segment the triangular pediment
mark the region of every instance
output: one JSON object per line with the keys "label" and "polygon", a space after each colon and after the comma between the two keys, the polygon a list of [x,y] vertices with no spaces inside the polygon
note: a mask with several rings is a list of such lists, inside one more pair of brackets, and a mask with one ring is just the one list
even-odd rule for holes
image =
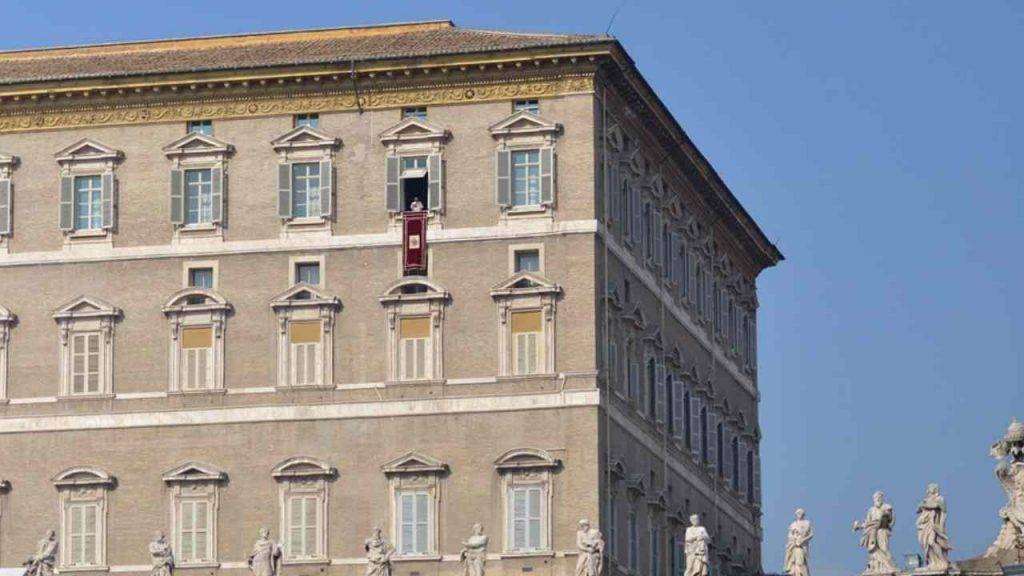
{"label": "triangular pediment", "polygon": [[340,307],[340,300],[336,297],[325,294],[320,289],[309,284],[300,282],[296,284],[274,297],[270,305],[275,308],[284,307],[307,306],[317,306]]}
{"label": "triangular pediment", "polygon": [[166,472],[162,477],[164,481],[168,483],[177,482],[215,482],[222,481],[227,479],[227,474],[223,471],[215,467],[194,462],[188,462]]}
{"label": "triangular pediment", "polygon": [[0,324],[15,323],[17,319],[16,315],[6,308],[0,304]]}
{"label": "triangular pediment", "polygon": [[120,151],[88,138],[84,138],[54,154],[58,162],[64,162],[90,160],[97,160],[120,159],[124,154]]}
{"label": "triangular pediment", "polygon": [[491,134],[495,136],[511,135],[516,134],[533,134],[556,133],[561,132],[561,125],[555,122],[546,119],[532,112],[526,110],[522,110],[512,114],[501,121],[489,127]]}
{"label": "triangular pediment", "polygon": [[83,295],[70,300],[57,309],[53,314],[54,318],[86,317],[109,316],[120,316],[121,311],[112,305],[100,299]]}
{"label": "triangular pediment", "polygon": [[536,274],[529,272],[519,272],[495,286],[491,290],[492,296],[497,296],[523,292],[538,293],[556,293],[562,291],[559,286]]}
{"label": "triangular pediment", "polygon": [[212,136],[196,132],[192,132],[170,143],[163,148],[164,153],[169,156],[188,154],[201,154],[205,153],[214,154],[225,154],[233,151],[233,146]]}
{"label": "triangular pediment", "polygon": [[435,458],[413,451],[405,454],[383,465],[382,469],[385,474],[406,473],[441,473],[446,472],[448,468],[446,464]]}
{"label": "triangular pediment", "polygon": [[5,167],[12,168],[18,164],[20,160],[17,156],[0,152],[0,166]]}
{"label": "triangular pediment", "polygon": [[380,138],[383,143],[406,141],[441,140],[447,140],[450,136],[450,132],[446,129],[440,127],[420,118],[412,117],[407,117],[381,134]]}
{"label": "triangular pediment", "polygon": [[272,145],[275,150],[295,148],[335,148],[341,145],[341,139],[330,136],[316,129],[309,126],[299,126],[289,131],[271,142]]}

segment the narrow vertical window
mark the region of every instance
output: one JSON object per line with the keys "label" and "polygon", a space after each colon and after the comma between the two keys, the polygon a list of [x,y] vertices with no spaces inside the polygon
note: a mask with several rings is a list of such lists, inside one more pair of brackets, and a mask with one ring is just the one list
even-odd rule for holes
{"label": "narrow vertical window", "polygon": [[209,548],[210,530],[210,502],[205,500],[182,500],[179,504],[179,532],[178,537],[179,547],[177,551],[177,562],[183,564],[191,564],[207,562],[212,560]]}
{"label": "narrow vertical window", "polygon": [[511,521],[510,533],[512,538],[512,549],[516,551],[525,551],[540,550],[546,547],[543,534],[544,512],[543,489],[539,487],[515,487],[510,490],[509,497],[510,501]]}
{"label": "narrow vertical window", "polygon": [[400,318],[399,356],[400,380],[416,380],[426,378],[428,373],[428,357],[430,345],[430,318],[422,317],[415,318]]}
{"label": "narrow vertical window", "polygon": [[291,385],[299,386],[306,385],[319,385],[322,381],[322,372],[320,368],[322,364],[322,321],[298,321],[289,323],[290,359],[289,365],[291,369],[290,380]]}
{"label": "narrow vertical window", "polygon": [[72,384],[71,393],[76,394],[94,394],[100,392],[100,333],[77,333],[72,336],[72,364],[71,368]]}
{"label": "narrow vertical window", "polygon": [[213,221],[212,169],[190,169],[185,171],[185,225],[209,224]]}
{"label": "narrow vertical window", "polygon": [[425,491],[407,491],[399,494],[398,510],[399,514],[399,542],[398,548],[401,555],[421,555],[428,552],[428,538],[430,521],[429,516],[429,504],[430,494]]}
{"label": "narrow vertical window", "polygon": [[99,508],[96,503],[70,505],[68,510],[69,516],[69,534],[68,538],[70,546],[68,561],[69,566],[93,566],[97,564],[97,556],[98,538],[97,540]]}
{"label": "narrow vertical window", "polygon": [[418,106],[416,107],[406,107],[402,109],[402,118],[416,118],[422,120],[427,120],[427,108],[423,106]]}
{"label": "narrow vertical window", "polygon": [[628,568],[635,573],[639,567],[639,539],[637,521],[637,515],[635,509],[631,508],[629,512],[627,529],[628,533],[628,545],[627,549],[628,555]]}
{"label": "narrow vertical window", "polygon": [[290,496],[287,503],[288,511],[287,558],[292,559],[306,559],[319,557],[318,544],[318,536],[320,501],[319,497],[315,495]]}
{"label": "narrow vertical window", "polygon": [[715,448],[717,456],[716,460],[717,464],[717,472],[719,476],[724,478],[726,465],[725,461],[724,446],[724,426],[720,421],[716,428],[716,446]]}
{"label": "narrow vertical window", "polygon": [[102,199],[102,188],[101,175],[93,176],[78,176],[74,178],[75,194],[75,230],[98,230],[103,228]]}
{"label": "narrow vertical window", "polygon": [[544,365],[541,360],[543,331],[541,313],[540,311],[528,311],[512,313],[513,355],[514,374],[519,375],[539,373],[540,367]]}
{"label": "narrow vertical window", "polygon": [[540,163],[540,150],[523,150],[511,152],[512,200],[512,206],[539,206],[541,202],[540,177],[541,168]]}
{"label": "narrow vertical window", "polygon": [[322,216],[321,211],[321,185],[320,162],[298,163],[292,164],[292,214],[294,218],[318,218]]}
{"label": "narrow vertical window", "polygon": [[708,415],[706,407],[702,407],[700,414],[700,440],[701,438],[700,450],[701,462],[706,465],[709,461],[708,430]]}
{"label": "narrow vertical window", "polygon": [[539,114],[539,100],[535,99],[523,99],[513,101],[513,111],[515,112],[526,111],[535,114]]}
{"label": "narrow vertical window", "polygon": [[296,114],[293,119],[294,127],[302,127],[319,128],[319,115],[315,113],[307,113],[305,114]]}
{"label": "narrow vertical window", "polygon": [[319,286],[321,281],[321,274],[319,262],[300,262],[295,265],[295,279],[296,283],[305,283],[314,286]]}
{"label": "narrow vertical window", "polygon": [[208,327],[195,327],[183,329],[181,347],[182,358],[181,379],[181,389],[186,391],[193,390],[213,389],[214,377],[213,344],[213,328]]}
{"label": "narrow vertical window", "polygon": [[213,129],[212,120],[194,120],[188,121],[186,127],[188,133],[197,133],[209,136],[213,136]]}

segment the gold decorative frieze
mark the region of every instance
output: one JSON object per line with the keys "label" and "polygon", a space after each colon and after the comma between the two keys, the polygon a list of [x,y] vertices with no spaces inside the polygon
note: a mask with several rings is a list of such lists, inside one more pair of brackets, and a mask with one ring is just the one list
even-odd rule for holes
{"label": "gold decorative frieze", "polygon": [[549,97],[577,93],[593,93],[595,77],[589,74],[499,82],[462,83],[455,85],[409,88],[360,87],[358,91],[348,83],[335,91],[270,97],[251,95],[213,100],[125,105],[100,104],[55,110],[21,111],[4,114],[0,111],[0,133],[10,133],[83,127],[184,121],[197,118],[208,119],[239,118],[301,113],[393,108],[397,107],[470,103],[525,98]]}

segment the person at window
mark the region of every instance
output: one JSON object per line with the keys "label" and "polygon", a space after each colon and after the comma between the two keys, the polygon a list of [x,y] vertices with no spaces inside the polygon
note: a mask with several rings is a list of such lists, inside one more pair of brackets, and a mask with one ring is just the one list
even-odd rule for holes
{"label": "person at window", "polygon": [[364,547],[367,554],[368,565],[367,567],[366,576],[391,576],[391,559],[395,549],[383,536],[381,529],[378,527],[373,529],[372,536],[365,541]]}
{"label": "person at window", "polygon": [[270,530],[264,527],[259,530],[259,539],[254,543],[253,550],[248,557],[247,562],[250,570],[254,576],[276,576],[279,572],[282,553],[281,547],[276,543],[270,539]]}
{"label": "person at window", "polygon": [[56,556],[58,544],[54,530],[48,530],[45,535],[44,539],[40,540],[37,546],[37,552],[33,555],[23,564],[26,568],[25,576],[54,576],[54,567],[56,563]]}
{"label": "person at window", "polygon": [[418,196],[415,196],[410,204],[410,212],[419,212],[424,211],[425,207],[423,203],[420,200]]}
{"label": "person at window", "polygon": [[155,531],[153,540],[149,545],[149,552],[151,556],[152,562],[151,576],[171,576],[174,569],[174,561],[171,547],[162,531]]}

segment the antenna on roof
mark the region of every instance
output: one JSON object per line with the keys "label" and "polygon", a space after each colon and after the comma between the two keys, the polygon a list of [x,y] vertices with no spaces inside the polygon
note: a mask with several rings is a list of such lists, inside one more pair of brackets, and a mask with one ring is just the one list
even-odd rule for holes
{"label": "antenna on roof", "polygon": [[605,35],[609,35],[615,19],[617,15],[626,2],[628,0],[622,0],[613,12],[610,18],[607,26],[605,31]]}

